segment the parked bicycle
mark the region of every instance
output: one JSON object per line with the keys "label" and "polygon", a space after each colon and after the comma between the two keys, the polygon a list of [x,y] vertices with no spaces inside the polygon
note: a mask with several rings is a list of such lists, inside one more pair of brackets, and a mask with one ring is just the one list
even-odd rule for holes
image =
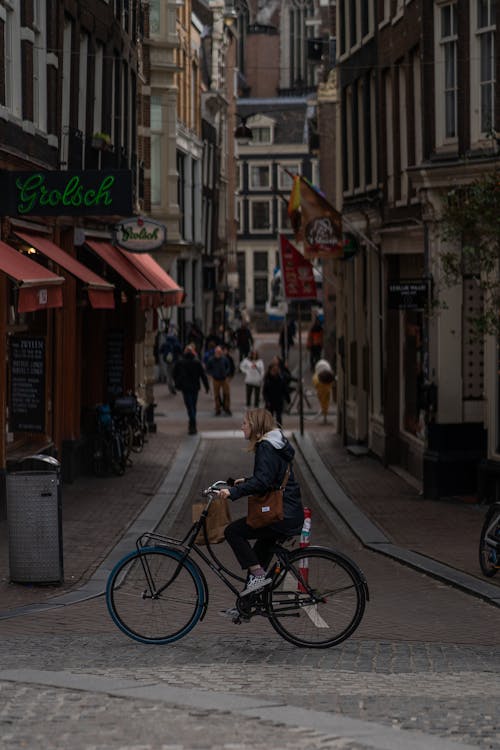
{"label": "parked bicycle", "polygon": [[139,453],[144,449],[145,437],[147,430],[144,419],[142,402],[134,395],[127,395],[115,398],[112,409],[112,413],[118,428],[121,432],[123,437],[126,460],[128,461],[131,452]]}
{"label": "parked bicycle", "polygon": [[[168,644],[186,636],[206,614],[209,600],[209,590],[205,575],[192,555],[193,551],[236,596],[237,622],[248,621],[255,616],[264,616],[280,636],[298,647],[327,648],[337,645],[352,635],[361,622],[369,595],[366,579],[356,564],[340,552],[320,546],[292,549],[283,546],[284,539],[275,545],[275,555],[268,574],[273,580],[264,590],[242,597],[237,586],[245,580],[227,569],[218,559],[209,543],[206,527],[206,519],[211,505],[226,482],[217,481],[201,493],[208,500],[199,520],[195,521],[183,539],[179,539],[154,533],[147,533],[138,538],[135,549],[116,564],[108,579],[106,591],[107,607],[114,622],[123,633],[141,643]],[[195,542],[200,530],[204,535],[208,555]]]}
{"label": "parked bicycle", "polygon": [[101,404],[96,407],[96,426],[92,444],[92,467],[95,475],[101,477],[112,473],[122,476],[127,464],[127,458],[123,433],[112,414],[108,404]]}
{"label": "parked bicycle", "polygon": [[500,502],[496,502],[491,505],[487,512],[480,536],[479,549],[479,560],[481,569],[484,575],[488,577],[494,576],[500,568]]}

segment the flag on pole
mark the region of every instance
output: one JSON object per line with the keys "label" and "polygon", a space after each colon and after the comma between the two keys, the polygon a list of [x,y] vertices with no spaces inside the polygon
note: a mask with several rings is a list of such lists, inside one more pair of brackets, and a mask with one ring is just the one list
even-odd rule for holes
{"label": "flag on pole", "polygon": [[283,284],[284,296],[286,300],[313,300],[317,299],[317,293],[312,264],[304,257],[284,235],[280,235],[280,248],[282,283]]}
{"label": "flag on pole", "polygon": [[288,205],[288,212],[294,233],[296,241],[304,243],[304,254],[306,258],[322,257],[333,258],[342,258],[344,245],[342,235],[342,216],[326,199],[320,191],[316,188],[305,178],[299,175],[295,175],[292,189]]}

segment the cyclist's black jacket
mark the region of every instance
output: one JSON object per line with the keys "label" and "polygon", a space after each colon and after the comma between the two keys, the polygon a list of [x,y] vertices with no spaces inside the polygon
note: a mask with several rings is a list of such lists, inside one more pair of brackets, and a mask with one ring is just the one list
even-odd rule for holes
{"label": "cyclist's black jacket", "polygon": [[[253,476],[230,489],[230,499],[234,500],[247,495],[264,495],[268,490],[278,488],[283,481],[287,466],[291,463],[295,454],[294,449],[280,429],[274,429],[266,434],[256,445]],[[300,488],[295,478],[292,465],[290,475],[284,493],[284,520],[270,527],[291,536],[301,532],[304,516]]]}

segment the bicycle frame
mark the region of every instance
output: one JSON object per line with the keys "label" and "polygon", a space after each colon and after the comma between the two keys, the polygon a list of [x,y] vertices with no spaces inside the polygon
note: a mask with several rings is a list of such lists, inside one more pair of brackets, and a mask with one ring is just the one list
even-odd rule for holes
{"label": "bicycle frame", "polygon": [[[241,583],[244,579],[225,567],[216,556],[209,542],[206,528],[206,524],[209,508],[214,498],[210,497],[198,520],[193,523],[183,539],[179,539],[151,532],[141,535],[136,542],[136,547],[139,551],[146,547],[150,546],[151,542],[155,542],[160,546],[173,546],[183,551],[178,564],[170,579],[163,584],[159,589],[155,589],[150,571],[145,560],[141,557],[141,562],[150,590],[151,598],[158,598],[165,589],[176,579],[186,559],[190,557],[192,550],[196,553],[220,580],[232,591],[235,596],[239,596],[239,591],[224,574],[233,578]],[[209,555],[204,552],[195,541],[199,531],[203,531]],[[209,591],[205,576],[201,568],[197,567],[205,588],[206,601],[208,605]]]}

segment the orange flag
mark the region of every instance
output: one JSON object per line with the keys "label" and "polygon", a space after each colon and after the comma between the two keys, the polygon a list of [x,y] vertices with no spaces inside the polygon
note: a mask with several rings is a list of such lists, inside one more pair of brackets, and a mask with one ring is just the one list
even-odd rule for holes
{"label": "orange flag", "polygon": [[296,174],[288,206],[288,211],[296,241],[304,242],[304,255],[309,258],[320,257],[343,258],[342,219],[341,215],[314,186],[303,177]]}

